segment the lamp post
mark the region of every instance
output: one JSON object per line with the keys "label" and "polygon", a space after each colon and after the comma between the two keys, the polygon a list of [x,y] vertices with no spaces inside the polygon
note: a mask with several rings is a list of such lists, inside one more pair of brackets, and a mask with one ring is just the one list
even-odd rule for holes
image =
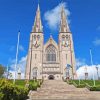
{"label": "lamp post", "polygon": [[[92,67],[93,67],[93,63],[92,54],[91,48],[90,50],[90,54],[91,62]],[[93,71],[93,83],[95,87],[95,82],[94,73]]]}

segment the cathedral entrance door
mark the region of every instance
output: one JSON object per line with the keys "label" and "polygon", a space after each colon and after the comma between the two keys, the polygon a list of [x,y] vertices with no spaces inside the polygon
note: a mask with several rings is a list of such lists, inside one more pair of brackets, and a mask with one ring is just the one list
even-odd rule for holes
{"label": "cathedral entrance door", "polygon": [[50,80],[54,80],[54,75],[49,75],[48,79]]}

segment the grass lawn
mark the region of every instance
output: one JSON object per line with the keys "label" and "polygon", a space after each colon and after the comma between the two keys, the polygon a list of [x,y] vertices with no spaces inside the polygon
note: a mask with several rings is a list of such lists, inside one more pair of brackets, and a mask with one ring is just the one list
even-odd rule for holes
{"label": "grass lawn", "polygon": [[100,91],[100,80],[95,80],[95,87],[94,85],[94,81],[92,80],[79,80],[81,81],[77,80],[70,80],[66,83],[69,83],[70,85],[70,83],[74,85],[74,86],[78,88],[82,88],[86,87],[91,91]]}
{"label": "grass lawn", "polygon": [[[26,80],[22,79],[24,80],[15,80],[15,85],[22,87],[25,87],[26,83],[27,83]],[[39,88],[42,83],[42,80],[37,80],[33,81],[35,80],[31,80],[27,82],[30,84],[34,84],[32,85],[37,84],[38,84],[38,86]],[[13,80],[8,80],[8,82],[13,83]],[[1,78],[0,80],[2,80]]]}
{"label": "grass lawn", "polygon": [[[95,85],[94,84],[93,80],[83,80],[84,82],[91,86]],[[95,84],[96,86],[100,86],[100,80],[95,80]]]}

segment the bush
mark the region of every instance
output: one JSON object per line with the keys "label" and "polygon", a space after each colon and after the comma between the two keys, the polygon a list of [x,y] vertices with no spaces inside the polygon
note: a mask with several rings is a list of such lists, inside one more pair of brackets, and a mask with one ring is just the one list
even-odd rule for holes
{"label": "bush", "polygon": [[33,83],[29,83],[29,90],[35,90],[36,92],[38,85],[37,87],[37,83],[35,82]]}
{"label": "bush", "polygon": [[0,93],[0,100],[2,100],[4,96],[4,95],[1,91]]}
{"label": "bush", "polygon": [[94,87],[90,87],[90,91],[100,91],[100,87],[96,86],[92,86]]}
{"label": "bush", "polygon": [[[1,94],[2,99],[0,99],[0,100],[24,100],[28,98],[27,96],[28,95],[29,89],[28,88],[23,88],[19,86],[17,86],[9,82],[7,80],[3,80],[0,82],[0,91],[2,94]],[[2,95],[3,94],[3,95]],[[3,96],[3,97],[2,96]]]}
{"label": "bush", "polygon": [[[1,79],[0,82],[0,100],[24,100],[28,99],[28,96],[27,96],[30,90],[35,90],[36,91],[38,86],[39,87],[40,87],[43,81],[41,80],[42,81],[38,80],[33,80],[29,81],[21,80],[16,80],[15,84],[13,84],[13,80],[11,80]],[[26,87],[25,85],[26,83]]]}
{"label": "bush", "polygon": [[41,87],[41,85],[40,81],[37,81],[37,87]]}
{"label": "bush", "polygon": [[100,86],[90,86],[90,85],[86,83],[86,88],[91,91],[100,91]]}

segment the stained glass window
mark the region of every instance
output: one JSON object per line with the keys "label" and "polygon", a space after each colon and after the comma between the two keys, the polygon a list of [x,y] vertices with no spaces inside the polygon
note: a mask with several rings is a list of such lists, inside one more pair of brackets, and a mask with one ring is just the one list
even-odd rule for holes
{"label": "stained glass window", "polygon": [[46,61],[52,61],[50,62],[54,61],[52,62],[56,61],[56,49],[53,45],[49,45],[46,49]]}

